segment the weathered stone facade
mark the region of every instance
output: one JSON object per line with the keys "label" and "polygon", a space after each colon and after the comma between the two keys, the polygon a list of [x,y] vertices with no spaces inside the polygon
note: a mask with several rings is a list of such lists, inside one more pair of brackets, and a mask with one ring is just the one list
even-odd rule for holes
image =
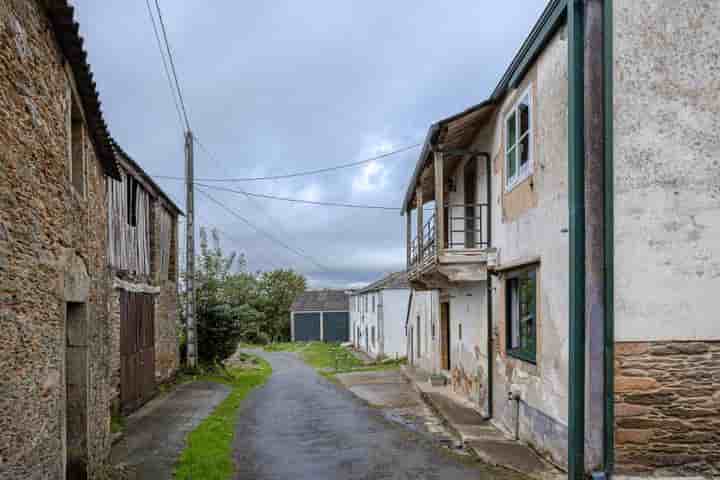
{"label": "weathered stone facade", "polygon": [[[69,179],[68,122],[74,78],[64,60],[48,18],[38,2],[23,0],[0,0],[0,478],[25,479],[64,479],[68,452],[92,478],[106,457],[110,445],[109,372],[110,331],[106,306],[107,300],[105,174],[96,156],[96,146],[87,135],[75,146],[84,149],[84,195],[76,190]],[[70,312],[77,323],[69,326]]]}
{"label": "weathered stone facade", "polygon": [[615,370],[616,451],[618,470],[627,473],[653,473],[676,475],[692,473],[720,475],[720,342],[625,342],[616,344]]}

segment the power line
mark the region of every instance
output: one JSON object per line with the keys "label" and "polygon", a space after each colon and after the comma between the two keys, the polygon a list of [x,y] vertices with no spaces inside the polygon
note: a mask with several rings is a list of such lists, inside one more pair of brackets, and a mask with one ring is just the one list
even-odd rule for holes
{"label": "power line", "polygon": [[[379,160],[401,153],[420,147],[423,143],[418,143],[404,147],[379,155],[358,161],[325,168],[280,175],[259,177],[223,178],[203,178],[195,179],[204,182],[246,182],[272,180],[285,179],[320,174],[343,169],[350,168],[373,162]],[[157,176],[157,178],[161,178],[178,180],[182,177],[166,176]],[[212,157],[202,144],[199,142],[197,143]]]}
{"label": "power line", "polygon": [[160,5],[159,0],[155,0],[155,3],[162,32],[174,80],[180,102],[187,131],[190,130],[190,124],[185,104],[176,69],[171,47],[168,38]]}
{"label": "power line", "polygon": [[157,27],[150,2],[150,0],[146,0],[146,4],[159,51],[161,56],[164,72],[169,85],[171,94],[182,130],[184,130],[185,126],[183,121],[183,117],[174,87],[162,42]]}
{"label": "power line", "polygon": [[216,199],[208,193],[201,189],[197,189],[199,193],[205,196],[214,203],[218,205],[232,215],[259,233],[291,252],[299,256],[304,258],[325,272],[330,273],[329,269],[304,252],[290,246],[274,236],[256,226],[247,219],[223,203]]}
{"label": "power line", "polygon": [[206,184],[195,182],[194,185],[215,190],[241,194],[250,197],[254,197],[297,203],[321,206],[326,206],[350,208],[384,210],[393,211],[397,212],[399,208],[383,206],[355,204],[336,202],[324,202],[290,198],[263,194],[249,192],[222,187],[212,186]]}

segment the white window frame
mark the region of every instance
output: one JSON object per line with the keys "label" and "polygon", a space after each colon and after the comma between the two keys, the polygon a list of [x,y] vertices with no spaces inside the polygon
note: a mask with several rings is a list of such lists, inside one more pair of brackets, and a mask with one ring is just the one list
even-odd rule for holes
{"label": "white window frame", "polygon": [[[534,111],[534,105],[532,93],[532,84],[530,84],[517,99],[513,106],[507,113],[504,118],[503,128],[504,132],[503,136],[504,164],[506,191],[510,191],[525,180],[533,173],[534,155],[534,123],[533,119]],[[521,168],[518,148],[525,136],[518,137],[520,130],[520,119],[518,107],[526,98],[529,109],[529,125],[527,133],[529,150],[527,163]],[[508,148],[508,140],[509,131],[507,127],[508,120],[514,114],[515,116],[515,131],[516,137],[512,147]],[[515,174],[512,178],[508,176],[510,170],[508,162],[510,151],[514,149],[516,153],[515,158],[516,165]]]}

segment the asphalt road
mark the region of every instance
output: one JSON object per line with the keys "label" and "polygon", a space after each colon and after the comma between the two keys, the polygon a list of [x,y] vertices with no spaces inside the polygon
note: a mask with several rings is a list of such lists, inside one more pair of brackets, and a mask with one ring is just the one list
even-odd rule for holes
{"label": "asphalt road", "polygon": [[380,411],[364,403],[347,390],[328,381],[302,362],[294,353],[259,353],[273,366],[273,374],[264,386],[252,392],[244,401],[239,414],[234,447],[237,468],[236,479],[249,480],[418,479],[449,479],[518,478],[511,474],[491,469],[469,457],[461,457],[441,448],[430,439],[385,418]]}

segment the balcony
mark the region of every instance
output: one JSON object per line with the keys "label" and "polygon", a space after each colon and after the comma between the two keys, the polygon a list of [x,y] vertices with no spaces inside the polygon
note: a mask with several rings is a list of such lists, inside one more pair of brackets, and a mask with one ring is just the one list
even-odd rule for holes
{"label": "balcony", "polygon": [[[474,204],[446,204],[443,213],[444,220],[442,227],[438,226],[437,214],[433,214],[423,225],[420,234],[410,241],[407,269],[409,279],[416,289],[444,288],[460,282],[469,282],[486,280],[488,262],[494,261],[494,250],[490,248],[489,204],[484,203]],[[437,235],[439,227],[443,229],[443,235]]]}

